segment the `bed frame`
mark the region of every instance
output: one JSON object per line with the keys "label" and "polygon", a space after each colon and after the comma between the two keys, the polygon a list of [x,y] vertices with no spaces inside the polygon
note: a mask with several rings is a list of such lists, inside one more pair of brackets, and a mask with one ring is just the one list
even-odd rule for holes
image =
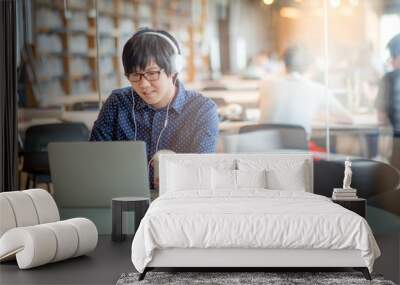
{"label": "bed frame", "polygon": [[359,250],[338,250],[316,249],[239,249],[235,248],[217,249],[170,248],[172,249],[156,250],[154,253],[153,259],[139,276],[139,280],[143,280],[147,272],[157,268],[206,268],[211,270],[219,268],[229,268],[235,271],[246,271],[246,269],[279,268],[326,268],[349,267],[362,272],[367,281],[372,279]]}
{"label": "bed frame", "polygon": [[[159,249],[155,250],[153,257],[143,272],[139,276],[139,280],[143,280],[147,272],[157,268],[183,268],[187,269],[200,268],[213,270],[219,268],[228,268],[234,271],[248,271],[255,268],[259,269],[274,268],[315,268],[338,268],[349,267],[362,272],[367,281],[372,279],[359,250],[307,249],[265,249],[243,248],[209,248],[205,249],[191,248],[170,248],[168,249]],[[164,154],[160,160],[160,195],[166,191],[163,186],[168,178],[167,173],[168,166],[167,163],[176,159],[187,159],[191,160],[210,159],[218,159],[233,160],[243,158],[247,159],[253,157],[258,159],[262,158],[270,159],[288,157],[299,160],[304,160],[308,166],[308,181],[306,191],[313,192],[313,162],[312,155],[308,153],[303,153],[279,154],[276,153],[272,154],[223,154],[213,155],[214,154],[200,156],[196,154]]]}

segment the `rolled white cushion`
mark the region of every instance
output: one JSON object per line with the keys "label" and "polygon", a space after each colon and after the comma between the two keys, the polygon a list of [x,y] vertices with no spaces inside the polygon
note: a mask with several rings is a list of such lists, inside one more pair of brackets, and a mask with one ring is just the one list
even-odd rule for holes
{"label": "rolled white cushion", "polygon": [[12,191],[10,192],[5,192],[1,193],[2,197],[6,198],[9,202],[14,214],[17,227],[22,227],[35,225],[39,223],[38,216],[34,205],[32,200],[29,195],[28,195],[22,191]]}
{"label": "rolled white cushion", "polygon": [[82,255],[94,250],[97,244],[98,238],[98,233],[95,224],[91,221],[85,218],[75,218],[63,221],[70,224],[77,230],[79,241],[78,247],[75,253],[74,257]]}
{"label": "rolled white cushion", "polygon": [[20,227],[9,230],[0,238],[0,261],[6,259],[15,254],[20,269],[26,269],[42,265],[50,262],[54,262],[88,253],[96,247],[98,238],[96,226],[90,220],[83,218],[77,218],[73,219],[28,227]]}
{"label": "rolled white cushion", "polygon": [[21,227],[15,228],[8,231],[0,238],[0,260],[16,253],[17,262],[20,269],[26,269],[42,265],[51,262],[51,261],[55,255],[57,248],[57,240],[52,230],[41,225],[35,225],[37,226]]}
{"label": "rolled white cushion", "polygon": [[33,202],[36,209],[37,215],[38,215],[39,223],[40,224],[48,223],[58,221],[60,220],[59,212],[56,204],[53,198],[50,193],[45,190],[41,189],[29,189],[22,192],[29,195]]}
{"label": "rolled white cushion", "polygon": [[52,196],[46,191],[42,189],[28,189],[30,190],[5,192],[0,193],[0,237],[8,230],[15,227],[28,226],[45,223],[59,221],[60,218],[58,209]]}
{"label": "rolled white cushion", "polygon": [[0,237],[6,232],[10,229],[17,227],[15,218],[10,202],[4,196],[0,195]]}
{"label": "rolled white cushion", "polygon": [[43,226],[48,228],[52,231],[56,238],[57,244],[57,249],[55,255],[51,261],[51,262],[55,262],[69,258],[73,256],[77,250],[78,246],[79,239],[78,234],[74,228],[72,228],[71,224],[63,221],[61,222],[57,222],[45,224]]}

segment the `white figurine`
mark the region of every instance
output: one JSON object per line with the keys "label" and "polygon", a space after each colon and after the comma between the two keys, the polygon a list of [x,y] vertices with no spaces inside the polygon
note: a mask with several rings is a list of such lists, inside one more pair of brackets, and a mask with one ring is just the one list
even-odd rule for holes
{"label": "white figurine", "polygon": [[344,176],[343,185],[343,189],[352,189],[350,185],[351,185],[352,174],[351,165],[352,164],[348,157],[347,159],[346,157],[345,165]]}

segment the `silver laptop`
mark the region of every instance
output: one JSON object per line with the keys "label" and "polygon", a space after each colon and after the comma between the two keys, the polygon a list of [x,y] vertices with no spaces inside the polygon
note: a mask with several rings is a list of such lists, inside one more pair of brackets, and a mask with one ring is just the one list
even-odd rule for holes
{"label": "silver laptop", "polygon": [[56,201],[59,207],[64,208],[110,207],[112,198],[130,196],[150,197],[146,152],[145,143],[140,141],[136,142],[64,142],[50,143],[48,148],[51,176],[54,188]]}

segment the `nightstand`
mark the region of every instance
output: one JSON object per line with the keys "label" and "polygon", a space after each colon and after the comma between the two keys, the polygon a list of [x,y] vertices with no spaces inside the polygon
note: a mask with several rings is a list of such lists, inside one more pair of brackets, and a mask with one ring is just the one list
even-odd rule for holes
{"label": "nightstand", "polygon": [[121,197],[117,198],[112,198],[112,240],[119,242],[125,240],[125,234],[123,234],[123,211],[135,211],[135,233],[139,226],[141,220],[144,216],[149,206],[150,202],[150,198],[144,197]]}
{"label": "nightstand", "polygon": [[338,204],[345,208],[354,212],[358,214],[364,218],[366,218],[366,199],[360,198],[356,198],[352,199],[344,200],[332,199],[333,202]]}

